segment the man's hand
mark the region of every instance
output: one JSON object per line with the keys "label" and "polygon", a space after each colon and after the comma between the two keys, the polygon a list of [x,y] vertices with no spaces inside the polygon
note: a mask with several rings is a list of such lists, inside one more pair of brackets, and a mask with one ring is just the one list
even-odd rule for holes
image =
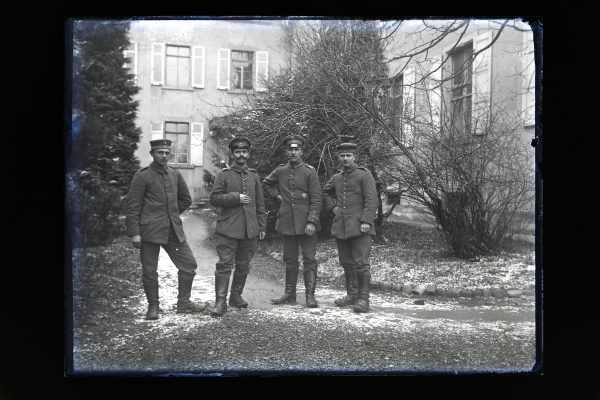
{"label": "man's hand", "polygon": [[305,229],[304,233],[308,236],[312,236],[315,232],[316,227],[315,226],[312,222],[308,222]]}
{"label": "man's hand", "polygon": [[332,210],[335,216],[336,215],[337,215],[338,208],[336,205]]}
{"label": "man's hand", "polygon": [[262,231],[260,232],[259,233],[259,240],[263,240],[265,238],[266,234],[266,233]]}
{"label": "man's hand", "polygon": [[141,247],[141,235],[135,235],[133,236],[132,237],[132,243],[134,247],[140,249]]}
{"label": "man's hand", "polygon": [[362,222],[360,226],[360,230],[362,233],[366,233],[370,231],[370,224]]}
{"label": "man's hand", "polygon": [[278,201],[282,201],[282,197],[279,193],[277,196],[276,194],[276,198]]}
{"label": "man's hand", "polygon": [[250,196],[244,194],[240,194],[239,196],[240,198],[240,202],[243,204],[248,204],[252,202],[252,200]]}

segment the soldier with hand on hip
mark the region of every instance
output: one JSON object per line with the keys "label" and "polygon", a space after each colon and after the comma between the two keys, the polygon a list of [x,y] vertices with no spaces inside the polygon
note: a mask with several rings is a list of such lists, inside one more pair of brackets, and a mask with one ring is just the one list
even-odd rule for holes
{"label": "soldier with hand on hip", "polygon": [[376,214],[378,201],[375,181],[370,171],[355,164],[355,156],[358,146],[353,143],[343,143],[337,146],[338,158],[342,168],[338,173],[334,174],[327,184],[323,187],[324,200],[327,210],[332,210],[335,215],[332,226],[331,233],[336,239],[340,262],[344,269],[345,275],[347,295],[334,301],[335,305],[342,306],[352,305],[355,312],[369,312],[370,272],[370,265],[369,260],[371,245],[371,236],[375,235],[374,220]]}
{"label": "soldier with hand on hip", "polygon": [[200,305],[190,301],[191,290],[197,264],[193,254],[186,240],[180,215],[191,205],[192,199],[188,188],[180,172],[167,164],[171,153],[171,142],[168,138],[150,141],[153,161],[150,165],[137,171],[133,178],[127,195],[125,208],[127,233],[132,239],[133,246],[140,249],[142,268],[142,282],[149,306],[145,319],[158,320],[159,306],[158,259],[161,245],[178,269],[178,290],[177,313],[191,313],[202,312],[207,304]]}
{"label": "soldier with hand on hip", "polygon": [[239,308],[246,308],[249,304],[241,297],[250,267],[250,262],[254,255],[257,247],[257,239],[264,239],[266,228],[266,214],[262,189],[259,177],[255,170],[247,166],[247,161],[250,155],[251,142],[246,136],[238,135],[230,141],[229,148],[235,160],[234,165],[225,168],[217,175],[210,196],[210,203],[217,208],[217,223],[216,228],[218,261],[215,272],[215,288],[216,300],[215,305],[211,312],[211,316],[223,316],[227,310],[227,296],[232,268],[234,270],[229,301],[229,305]]}
{"label": "soldier with hand on hip", "polygon": [[302,247],[303,263],[303,271],[306,297],[306,307],[315,308],[319,306],[314,296],[316,287],[317,269],[316,253],[317,237],[316,232],[320,230],[320,224],[319,217],[322,205],[322,195],[317,173],[313,167],[303,162],[302,157],[303,137],[291,135],[284,138],[284,145],[288,163],[279,166],[263,180],[264,192],[274,199],[278,199],[281,203],[276,222],[275,230],[283,236],[283,258],[286,266],[284,295],[279,298],[270,300],[273,304],[296,303],[296,287],[299,270],[299,255],[298,246]]}

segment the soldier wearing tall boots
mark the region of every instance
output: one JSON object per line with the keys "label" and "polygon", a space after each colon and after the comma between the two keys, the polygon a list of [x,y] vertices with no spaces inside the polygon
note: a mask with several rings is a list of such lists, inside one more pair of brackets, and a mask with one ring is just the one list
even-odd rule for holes
{"label": "soldier wearing tall boots", "polygon": [[186,240],[180,215],[191,205],[192,200],[188,187],[179,171],[168,165],[168,161],[171,154],[171,141],[166,139],[152,140],[150,153],[154,160],[150,165],[137,171],[132,180],[125,202],[127,233],[132,239],[132,245],[140,250],[142,269],[142,283],[149,304],[146,319],[153,320],[158,319],[159,307],[158,258],[161,245],[178,269],[178,290],[177,313],[193,313],[203,311],[207,305],[190,302],[191,291],[197,263]]}
{"label": "soldier wearing tall boots", "polygon": [[280,165],[262,181],[265,194],[281,202],[276,223],[275,230],[283,236],[283,258],[286,266],[284,294],[279,298],[270,300],[273,304],[296,303],[296,287],[299,270],[299,246],[302,248],[306,302],[306,306],[310,308],[318,307],[315,295],[317,272],[316,250],[317,240],[316,232],[320,230],[320,224],[319,217],[322,205],[322,195],[318,177],[315,168],[303,162],[302,157],[303,137],[291,135],[283,139],[288,163]]}
{"label": "soldier wearing tall boots", "polygon": [[217,223],[216,228],[218,261],[215,272],[215,286],[216,302],[211,312],[211,316],[221,316],[227,312],[227,296],[232,269],[234,270],[231,285],[231,291],[229,299],[229,305],[239,308],[246,308],[249,304],[241,297],[250,268],[250,262],[256,251],[258,239],[264,239],[266,228],[266,215],[262,188],[258,174],[255,170],[247,166],[247,161],[250,155],[251,141],[245,136],[238,135],[230,141],[229,148],[235,161],[231,167],[225,168],[216,177],[210,196],[210,203],[217,208]]}
{"label": "soldier wearing tall boots", "polygon": [[372,239],[371,235],[375,235],[374,220],[376,214],[378,202],[375,181],[370,171],[355,164],[355,156],[358,146],[353,143],[343,143],[337,146],[337,155],[342,168],[338,173],[334,174],[323,188],[323,193],[326,210],[332,210],[335,215],[332,226],[331,233],[336,239],[340,262],[344,269],[347,295],[334,301],[335,305],[342,306],[353,305],[353,310],[360,313],[369,311],[370,273],[370,266],[369,259]]}

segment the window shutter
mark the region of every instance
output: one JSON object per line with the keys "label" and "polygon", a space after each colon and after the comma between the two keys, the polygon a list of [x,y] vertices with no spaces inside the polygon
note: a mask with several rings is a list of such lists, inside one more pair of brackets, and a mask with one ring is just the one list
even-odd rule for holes
{"label": "window shutter", "polygon": [[199,88],[204,88],[205,64],[205,48],[201,46],[192,46],[192,87]]}
{"label": "window shutter", "polygon": [[203,146],[204,142],[203,125],[202,123],[193,122],[191,125],[191,164],[198,166],[203,166]]}
{"label": "window shutter", "polygon": [[217,89],[222,90],[229,90],[230,53],[230,49],[219,49],[217,59],[218,63],[217,68]]}
{"label": "window shutter", "polygon": [[131,42],[132,47],[125,50],[124,49],[124,54],[126,58],[130,58],[131,56],[132,66],[132,72],[134,75],[134,81],[137,82],[138,70],[138,46],[137,42]]}
{"label": "window shutter", "polygon": [[416,100],[415,93],[416,72],[414,68],[405,68],[403,73],[402,108],[402,128],[404,144],[406,146],[412,146],[413,142],[413,126],[415,115],[415,104]]}
{"label": "window shutter", "polygon": [[[491,101],[492,49],[491,47],[476,55],[473,61],[472,76],[472,121],[473,133],[477,135],[482,134],[487,125],[490,112]],[[480,51],[491,43],[493,36],[493,32],[489,31],[476,37],[473,42],[473,52],[476,53]]]}
{"label": "window shutter", "polygon": [[163,137],[163,121],[152,121],[151,124],[151,140],[155,140],[164,138]]}
{"label": "window shutter", "polygon": [[164,65],[165,43],[152,43],[151,45],[152,49],[151,53],[151,84],[156,85],[164,85]]}
{"label": "window shutter", "polygon": [[268,52],[264,51],[256,51],[256,67],[255,90],[258,92],[262,92],[266,91],[266,83],[268,79]]}
{"label": "window shutter", "polygon": [[535,125],[535,62],[534,55],[533,32],[531,31],[523,33],[523,63],[522,74],[523,88],[522,105],[523,117],[525,126],[530,126]]}
{"label": "window shutter", "polygon": [[428,87],[432,128],[436,131],[441,128],[442,97],[442,87],[441,83],[442,79],[442,54],[433,59],[430,65],[430,75],[428,81]]}

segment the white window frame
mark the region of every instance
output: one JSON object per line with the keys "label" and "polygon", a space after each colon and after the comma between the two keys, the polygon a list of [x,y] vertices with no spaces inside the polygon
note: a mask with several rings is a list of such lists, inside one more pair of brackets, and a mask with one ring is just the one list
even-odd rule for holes
{"label": "white window frame", "polygon": [[[163,85],[165,77],[165,43],[152,42],[151,45],[151,85]],[[155,72],[157,68],[160,68],[160,79],[155,79]],[[157,56],[159,59],[159,63],[155,62]],[[156,51],[158,47],[159,51]]]}
{"label": "white window frame", "polygon": [[204,148],[204,124],[200,122],[192,122],[190,125],[190,155],[189,160],[191,165],[198,166],[203,166]]}
{"label": "white window frame", "polygon": [[[229,90],[230,86],[230,53],[230,49],[220,48],[217,51],[217,90]],[[222,73],[225,73],[225,82],[221,82],[222,80]],[[225,66],[222,65],[223,61],[227,65]]]}
{"label": "white window frame", "polygon": [[138,43],[134,41],[130,42],[133,46],[133,50],[127,49],[125,49],[123,53],[126,58],[130,58],[127,56],[132,53],[133,67],[134,82],[137,83],[138,79]]}
{"label": "white window frame", "polygon": [[522,60],[523,64],[522,73],[522,110],[524,123],[524,127],[535,126],[535,61],[534,54],[533,31],[523,32],[523,53]]}
{"label": "white window frame", "polygon": [[[164,137],[163,131],[164,127],[164,122],[162,121],[151,121],[151,140],[154,140],[163,139]],[[158,124],[158,128],[157,130],[157,126]]]}
{"label": "white window frame", "polygon": [[[256,65],[254,88],[257,92],[264,92],[268,89],[265,84],[268,80],[269,74],[268,68],[269,62],[269,53],[265,51],[255,51],[255,67]],[[262,59],[264,56],[264,60]],[[261,69],[263,70],[261,73]]]}
{"label": "white window frame", "polygon": [[[192,51],[191,55],[192,61],[191,65],[192,71],[192,77],[191,86],[195,88],[204,88],[205,82],[205,47],[201,46],[192,46]],[[196,67],[199,62],[201,66],[201,70],[200,77],[196,76]]]}

